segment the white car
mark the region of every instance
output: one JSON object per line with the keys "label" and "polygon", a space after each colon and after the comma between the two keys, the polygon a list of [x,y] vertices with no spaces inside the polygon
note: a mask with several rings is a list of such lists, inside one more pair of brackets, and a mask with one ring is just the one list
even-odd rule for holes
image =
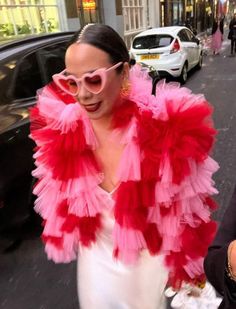
{"label": "white car", "polygon": [[156,70],[161,78],[170,76],[179,78],[183,84],[186,82],[188,73],[193,67],[201,68],[203,55],[202,45],[197,37],[188,28],[181,26],[171,26],[169,27],[163,27],[150,29],[140,33],[134,37],[130,51],[131,57],[133,57],[137,62]]}

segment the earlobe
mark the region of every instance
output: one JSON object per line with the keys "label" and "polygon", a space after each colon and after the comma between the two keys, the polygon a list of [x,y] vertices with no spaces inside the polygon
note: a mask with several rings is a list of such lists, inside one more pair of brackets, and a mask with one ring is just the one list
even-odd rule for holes
{"label": "earlobe", "polygon": [[123,66],[123,70],[122,74],[123,76],[123,80],[128,80],[129,78],[129,72],[130,68],[128,62],[124,62]]}
{"label": "earlobe", "polygon": [[129,75],[129,65],[126,61],[123,66],[122,78],[121,93],[120,93],[122,98],[127,98],[129,96],[130,92],[131,84],[130,86]]}
{"label": "earlobe", "polygon": [[122,98],[126,98],[128,97],[130,93],[131,85],[128,79],[129,78],[125,79],[124,80],[121,87],[120,94]]}

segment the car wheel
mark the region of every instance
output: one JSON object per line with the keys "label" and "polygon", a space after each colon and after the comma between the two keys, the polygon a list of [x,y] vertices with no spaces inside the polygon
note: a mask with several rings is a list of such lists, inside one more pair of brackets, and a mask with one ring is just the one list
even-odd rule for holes
{"label": "car wheel", "polygon": [[187,80],[187,76],[188,74],[187,70],[188,66],[187,68],[187,63],[185,63],[182,69],[181,75],[180,75],[179,79],[181,83],[181,84],[185,84]]}
{"label": "car wheel", "polygon": [[203,59],[203,57],[202,52],[199,56],[199,61],[196,67],[199,71],[202,67]]}

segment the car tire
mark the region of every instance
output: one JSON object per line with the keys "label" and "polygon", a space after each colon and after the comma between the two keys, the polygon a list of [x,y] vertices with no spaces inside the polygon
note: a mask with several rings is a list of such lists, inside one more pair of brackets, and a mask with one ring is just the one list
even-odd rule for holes
{"label": "car tire", "polygon": [[203,56],[202,52],[199,56],[199,61],[197,65],[196,64],[196,69],[200,70],[202,67],[203,60]]}
{"label": "car tire", "polygon": [[182,69],[181,74],[179,78],[179,80],[181,84],[185,84],[187,80],[188,74],[188,68],[187,63],[185,63]]}

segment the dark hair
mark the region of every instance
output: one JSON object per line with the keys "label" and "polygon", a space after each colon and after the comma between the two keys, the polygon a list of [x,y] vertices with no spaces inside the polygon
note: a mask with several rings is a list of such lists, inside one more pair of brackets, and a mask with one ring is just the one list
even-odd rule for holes
{"label": "dark hair", "polygon": [[[70,45],[78,41],[82,43],[90,44],[108,53],[112,64],[115,64],[119,62],[129,62],[129,54],[126,46],[123,40],[117,32],[108,25],[100,24],[88,24],[83,28],[76,32],[72,38]],[[122,66],[116,70],[120,69],[119,72],[122,68]]]}

